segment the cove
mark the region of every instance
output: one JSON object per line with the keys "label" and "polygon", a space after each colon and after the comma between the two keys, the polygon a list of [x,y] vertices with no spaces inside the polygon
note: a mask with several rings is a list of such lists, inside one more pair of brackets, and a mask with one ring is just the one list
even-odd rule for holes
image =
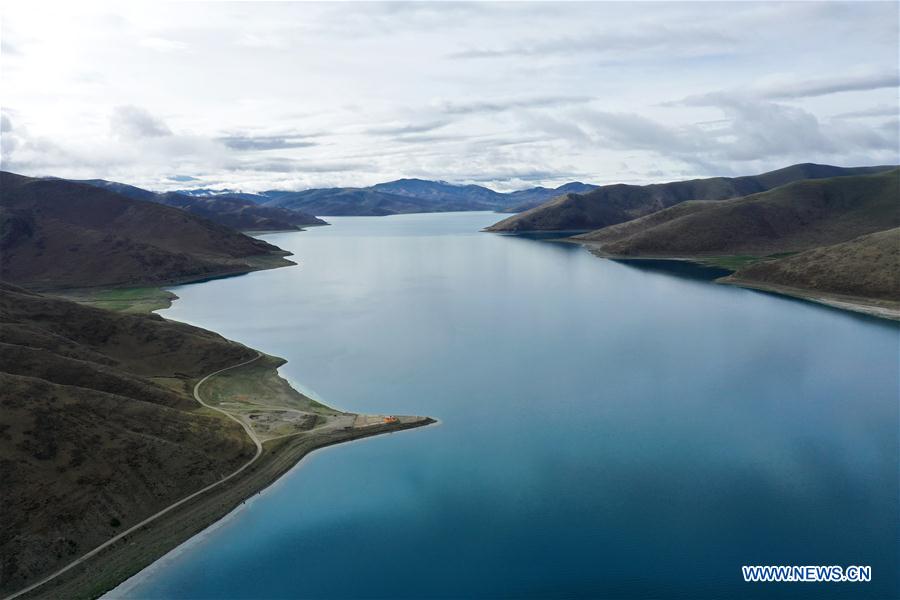
{"label": "cove", "polygon": [[[572,244],[478,232],[498,219],[493,213],[447,213],[368,218],[331,218],[331,226],[260,237],[294,253],[298,266],[172,288],[180,298],[161,315],[203,327],[289,361],[280,371],[299,388],[333,406],[360,412],[430,415],[441,425],[317,451],[228,519],[109,596],[136,598],[496,598],[501,597],[678,598],[746,597],[897,598],[900,530],[898,479],[898,326],[805,302],[713,283],[693,270],[603,260]],[[871,584],[747,584],[741,578],[741,565],[872,565]]]}

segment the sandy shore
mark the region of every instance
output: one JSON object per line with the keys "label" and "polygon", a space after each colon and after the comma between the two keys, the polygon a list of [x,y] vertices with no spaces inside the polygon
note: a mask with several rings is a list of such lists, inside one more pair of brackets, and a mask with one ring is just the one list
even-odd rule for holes
{"label": "sandy shore", "polygon": [[186,541],[229,514],[245,500],[263,490],[292,468],[305,456],[315,450],[348,441],[429,425],[437,421],[427,417],[402,417],[400,421],[393,423],[381,423],[359,428],[332,430],[273,440],[264,444],[264,452],[255,463],[226,486],[209,492],[163,516],[95,556],[21,598],[95,598],[111,590]]}
{"label": "sandy shore", "polygon": [[861,313],[880,318],[900,321],[900,303],[887,301],[881,302],[868,299],[821,292],[799,288],[756,282],[728,276],[717,280],[717,283],[731,285],[789,296],[845,310]]}

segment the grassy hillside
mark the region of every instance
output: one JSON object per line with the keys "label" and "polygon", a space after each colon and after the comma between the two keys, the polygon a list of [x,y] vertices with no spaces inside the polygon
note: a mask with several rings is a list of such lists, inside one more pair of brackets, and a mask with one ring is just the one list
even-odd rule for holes
{"label": "grassy hillside", "polygon": [[625,256],[767,255],[777,253],[802,251],[815,247],[843,242],[860,236],[900,225],[900,168],[877,174],[799,181],[764,192],[721,202],[687,202],[645,217],[582,235],[575,238],[597,245],[606,253]]}
{"label": "grassy hillside", "polygon": [[291,264],[277,247],[178,209],[132,199],[105,189],[58,179],[35,179],[4,172],[0,176],[0,279],[36,289],[161,284]]}
{"label": "grassy hillside", "polygon": [[796,288],[852,297],[884,300],[900,303],[900,227],[855,238],[847,242],[815,248],[781,259],[760,261],[739,269],[723,281],[732,283]]}
{"label": "grassy hillside", "polygon": [[800,164],[760,175],[732,178],[723,177],[638,186],[622,184],[602,186],[586,194],[566,194],[532,209],[505,219],[490,227],[486,231],[508,232],[542,230],[593,230],[635,219],[689,200],[723,200],[768,190],[798,180],[857,175],[888,170],[891,166],[846,168],[812,164]]}
{"label": "grassy hillside", "polygon": [[4,391],[0,398],[0,478],[3,482],[0,528],[0,577],[3,592],[17,589],[28,579],[62,565],[171,502],[233,470],[252,456],[255,448],[238,425],[211,412],[201,412],[189,394],[194,378],[253,356],[256,352],[207,331],[154,316],[122,315],[38,295],[0,283],[0,357],[0,385]]}
{"label": "grassy hillside", "polygon": [[92,179],[79,182],[106,189],[136,200],[148,201],[175,207],[185,210],[219,224],[242,231],[259,231],[298,230],[305,226],[326,225],[324,221],[304,212],[271,207],[260,206],[252,200],[242,196],[225,194],[202,196],[192,196],[174,192],[158,193],[129,185],[100,179]]}

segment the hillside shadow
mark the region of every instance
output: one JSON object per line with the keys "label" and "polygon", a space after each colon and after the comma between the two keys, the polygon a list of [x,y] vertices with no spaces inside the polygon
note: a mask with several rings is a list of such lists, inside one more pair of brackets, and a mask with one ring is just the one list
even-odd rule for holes
{"label": "hillside shadow", "polygon": [[609,258],[614,262],[637,269],[642,271],[673,276],[698,281],[712,281],[731,274],[732,271],[720,267],[710,266],[688,261],[680,260],[656,259],[631,259]]}

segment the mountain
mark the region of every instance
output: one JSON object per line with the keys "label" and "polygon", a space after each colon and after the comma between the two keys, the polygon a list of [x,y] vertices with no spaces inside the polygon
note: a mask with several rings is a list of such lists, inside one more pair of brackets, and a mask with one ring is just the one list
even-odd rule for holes
{"label": "mountain", "polygon": [[243,192],[237,190],[227,189],[195,188],[193,189],[183,189],[175,190],[175,193],[188,196],[205,198],[207,197],[222,196],[235,197],[250,201],[256,204],[262,204],[270,198],[262,194],[258,194]]}
{"label": "mountain", "polygon": [[240,231],[274,231],[297,230],[309,226],[328,225],[325,221],[303,211],[259,205],[240,196],[223,195],[200,197],[191,197],[172,192],[157,195],[156,201],[162,204],[179,208]]}
{"label": "mountain", "polygon": [[605,185],[585,194],[566,194],[539,206],[503,220],[485,230],[503,232],[543,230],[592,230],[628,221],[689,200],[724,200],[764,191],[798,180],[857,175],[884,171],[894,167],[888,166],[846,168],[805,163],[754,176],[727,178],[722,177],[637,186],[625,184]]}
{"label": "mountain", "polygon": [[537,187],[508,193],[506,195],[509,201],[506,208],[500,212],[515,213],[523,212],[540,205],[556,197],[570,193],[579,194],[585,194],[595,189],[600,186],[590,184],[586,184],[579,182],[572,182],[553,188]]}
{"label": "mountain", "polygon": [[255,352],[211,332],[151,315],[123,315],[39,295],[0,282],[0,389],[0,478],[3,482],[0,527],[0,592],[11,593],[39,575],[49,573],[185,495],[219,479],[221,473],[231,472],[254,456],[255,447],[237,424],[210,411],[200,411],[190,392],[195,378],[255,356]]}
{"label": "mountain", "polygon": [[0,279],[19,285],[39,289],[150,284],[157,285],[292,264],[283,257],[286,253],[276,247],[179,209],[129,198],[119,193],[91,185],[58,179],[37,179],[2,171],[0,175]]}
{"label": "mountain", "polygon": [[739,269],[722,281],[777,291],[784,288],[808,290],[834,295],[889,301],[900,305],[900,228],[893,228],[862,236],[837,244],[819,247],[777,260],[763,260]]}
{"label": "mountain", "polygon": [[641,218],[575,237],[579,241],[590,242],[612,256],[667,256],[752,255],[763,256],[775,253],[804,251],[815,247],[840,243],[864,235],[900,225],[900,167],[876,174],[798,181],[761,193],[724,201],[689,201]]}
{"label": "mountain", "polygon": [[436,206],[471,206],[467,210],[488,210],[508,206],[507,196],[484,187],[476,185],[458,185],[440,181],[433,181],[418,179],[400,179],[395,181],[377,184],[368,188],[375,191],[427,201]]}
{"label": "mountain", "polygon": [[256,194],[237,193],[227,190],[196,189],[192,190],[178,190],[178,194],[195,198],[241,198],[263,206],[293,210],[321,216],[380,216],[409,213],[466,211],[491,211],[514,212],[529,208],[561,193],[589,191],[597,186],[576,182],[569,183],[554,189],[539,187],[507,193],[500,193],[479,185],[462,185],[418,179],[402,179],[366,187],[317,188],[299,191],[270,190]]}
{"label": "mountain", "polygon": [[274,207],[264,207],[248,198],[249,194],[203,194],[189,195],[177,192],[157,193],[130,185],[99,179],[94,179],[79,182],[110,190],[133,199],[158,203],[179,208],[234,229],[250,231],[298,230],[305,226],[326,225],[325,221],[304,212]]}
{"label": "mountain", "polygon": [[78,183],[85,184],[109,190],[135,200],[139,200],[153,202],[157,201],[158,194],[155,192],[127,184],[101,179],[91,179],[87,180],[70,180],[74,183]]}
{"label": "mountain", "polygon": [[465,201],[455,200],[437,202],[432,199],[426,199],[377,191],[370,188],[330,188],[326,189],[314,189],[297,192],[265,192],[272,198],[264,205],[298,210],[322,216],[383,216],[392,214],[476,210],[490,210],[484,206]]}

